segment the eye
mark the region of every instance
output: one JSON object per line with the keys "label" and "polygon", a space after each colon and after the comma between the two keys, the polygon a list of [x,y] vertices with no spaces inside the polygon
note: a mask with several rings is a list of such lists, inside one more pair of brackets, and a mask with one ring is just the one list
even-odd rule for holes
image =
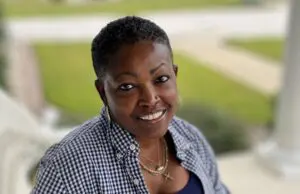
{"label": "eye", "polygon": [[134,88],[135,87],[131,84],[123,84],[119,86],[119,90],[126,91],[128,91]]}
{"label": "eye", "polygon": [[164,76],[166,75],[158,77],[155,81],[157,83],[163,83],[169,80],[169,76]]}

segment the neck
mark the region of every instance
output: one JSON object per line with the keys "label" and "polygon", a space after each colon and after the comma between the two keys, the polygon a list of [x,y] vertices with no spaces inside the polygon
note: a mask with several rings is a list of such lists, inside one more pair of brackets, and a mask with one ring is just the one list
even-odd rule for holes
{"label": "neck", "polygon": [[162,160],[163,156],[161,155],[163,152],[161,142],[162,144],[162,138],[148,139],[141,139],[137,138],[137,140],[140,146],[140,152],[139,159],[142,161],[149,163],[149,161],[159,164],[162,164]]}
{"label": "neck", "polygon": [[153,149],[157,149],[157,146],[160,145],[161,141],[162,138],[155,138],[151,139],[147,138],[148,139],[142,138],[136,138],[136,139],[139,144],[141,152],[142,151],[148,151]]}

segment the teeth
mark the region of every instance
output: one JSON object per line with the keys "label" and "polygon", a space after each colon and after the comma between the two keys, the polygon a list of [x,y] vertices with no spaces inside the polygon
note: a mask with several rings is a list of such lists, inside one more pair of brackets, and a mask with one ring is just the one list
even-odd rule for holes
{"label": "teeth", "polygon": [[163,111],[162,111],[152,114],[141,117],[139,117],[143,120],[153,120],[159,118],[161,115],[162,117]]}

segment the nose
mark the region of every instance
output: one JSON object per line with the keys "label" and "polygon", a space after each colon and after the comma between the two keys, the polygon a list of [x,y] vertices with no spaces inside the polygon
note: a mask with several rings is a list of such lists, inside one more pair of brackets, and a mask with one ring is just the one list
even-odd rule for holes
{"label": "nose", "polygon": [[139,106],[150,107],[155,106],[159,100],[159,96],[158,96],[157,92],[153,86],[146,86],[141,89],[140,95]]}

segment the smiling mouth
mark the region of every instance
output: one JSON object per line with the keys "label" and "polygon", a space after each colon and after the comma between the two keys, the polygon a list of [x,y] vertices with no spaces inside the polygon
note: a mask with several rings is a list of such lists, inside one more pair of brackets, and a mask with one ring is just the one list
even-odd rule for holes
{"label": "smiling mouth", "polygon": [[153,122],[157,122],[161,120],[165,115],[167,111],[166,109],[164,110],[163,110],[153,113],[139,117],[137,118],[143,121]]}

